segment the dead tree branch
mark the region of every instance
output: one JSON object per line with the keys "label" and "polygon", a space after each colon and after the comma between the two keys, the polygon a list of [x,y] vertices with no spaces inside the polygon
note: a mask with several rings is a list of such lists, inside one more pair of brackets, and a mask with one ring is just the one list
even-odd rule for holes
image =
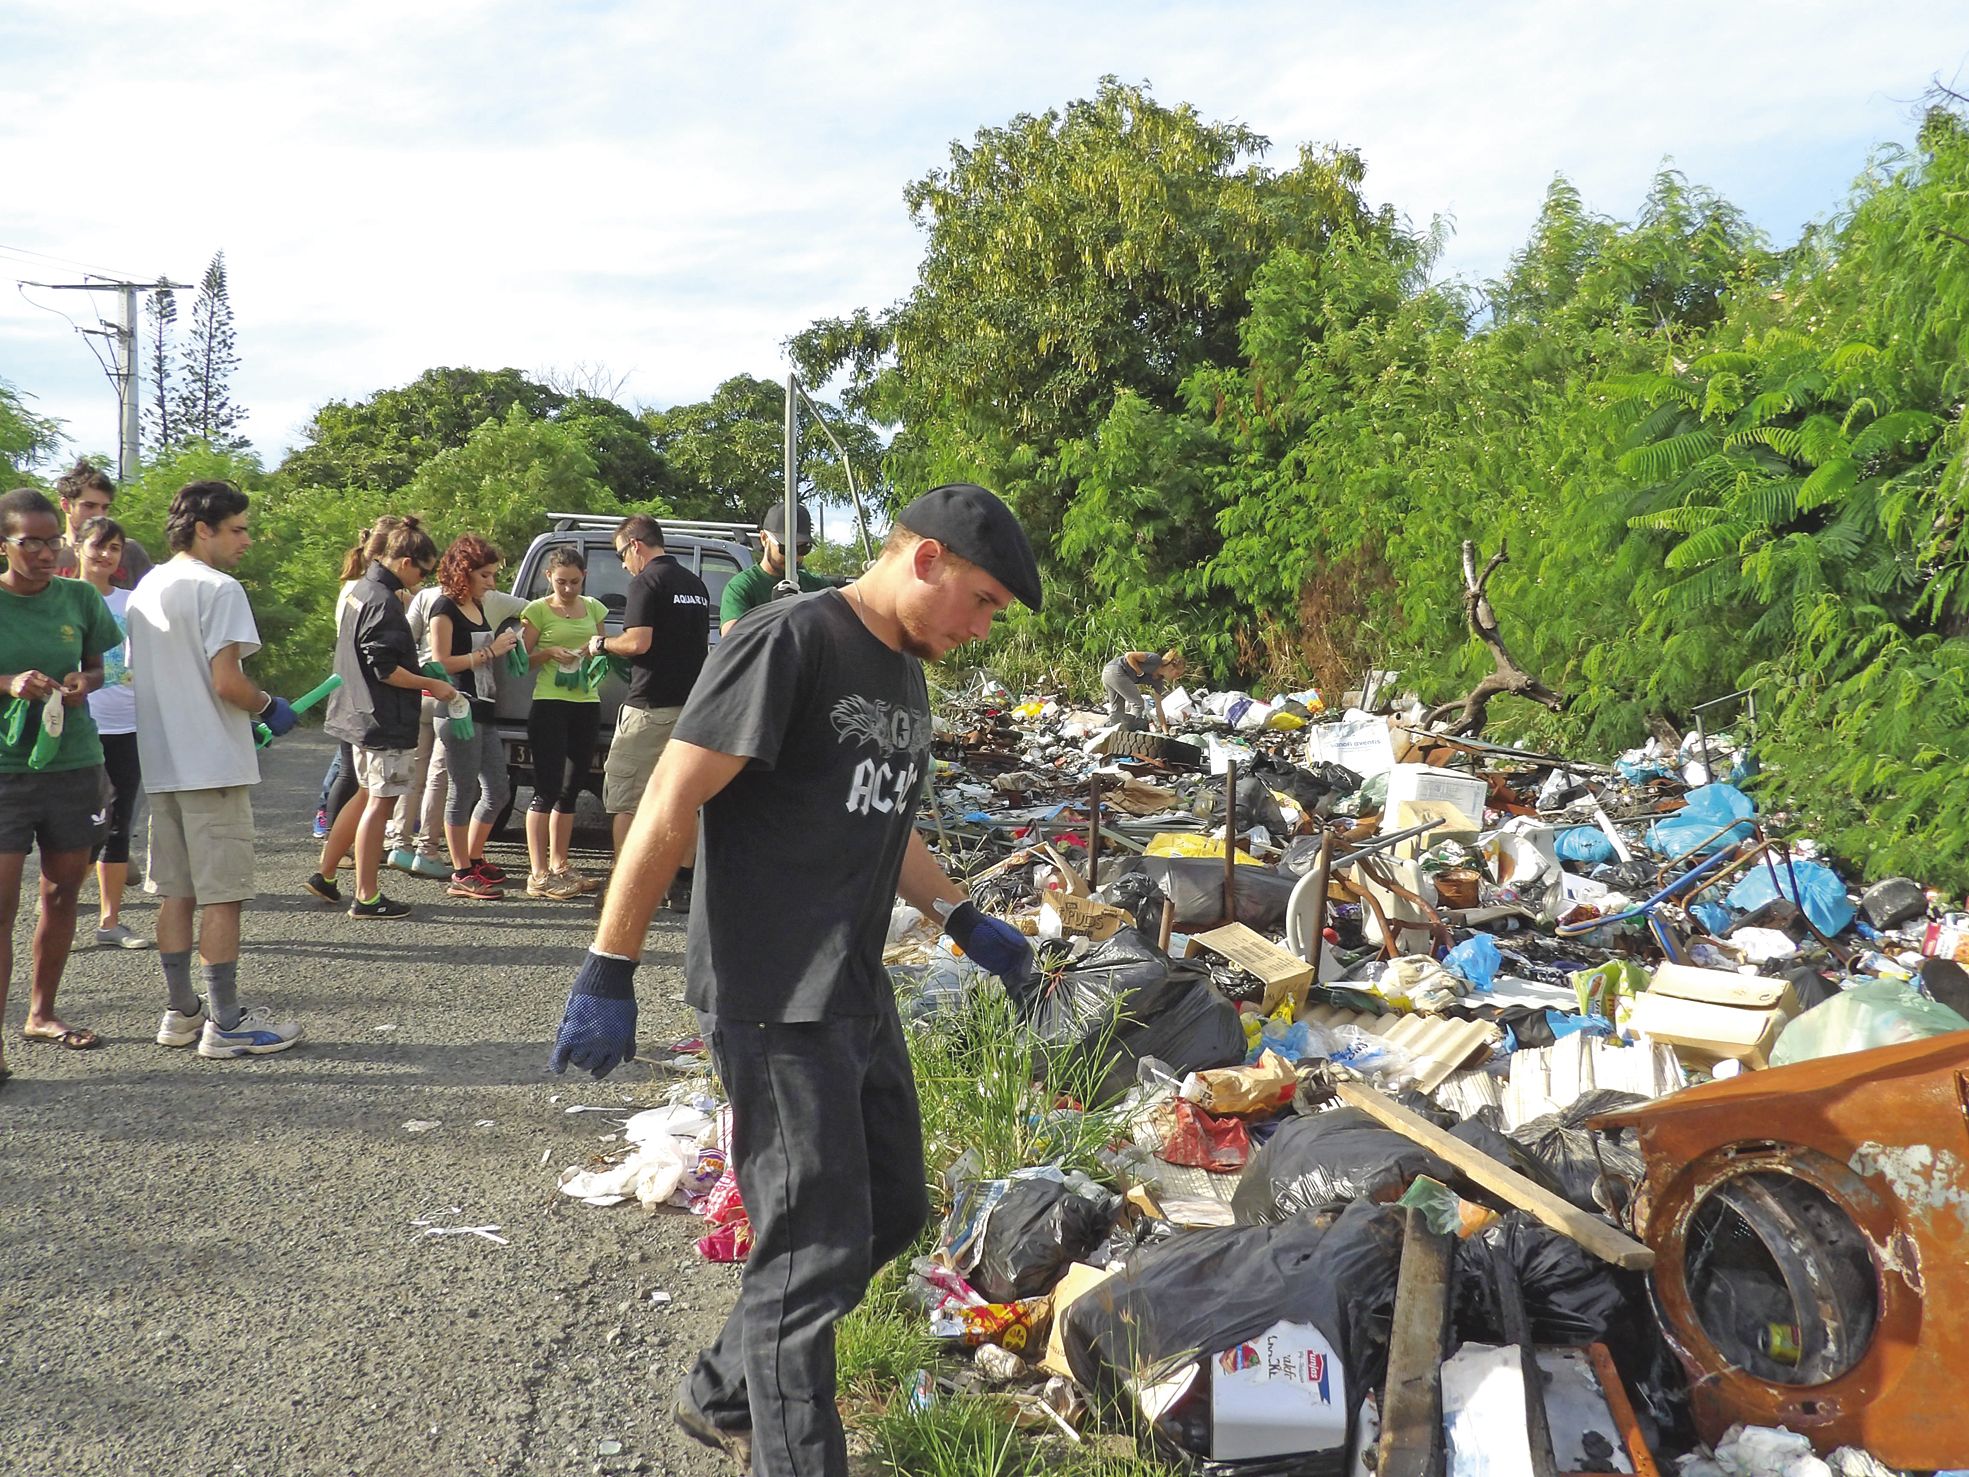
{"label": "dead tree branch", "polygon": [[1473,540],[1462,542],[1466,621],[1471,631],[1490,649],[1496,671],[1482,679],[1464,698],[1440,705],[1428,713],[1425,722],[1431,728],[1457,714],[1443,731],[1448,735],[1477,736],[1485,726],[1489,701],[1506,693],[1536,701],[1555,712],[1563,710],[1566,700],[1520,666],[1504,645],[1486,589],[1493,572],[1508,560],[1508,546],[1504,540],[1479,574]]}

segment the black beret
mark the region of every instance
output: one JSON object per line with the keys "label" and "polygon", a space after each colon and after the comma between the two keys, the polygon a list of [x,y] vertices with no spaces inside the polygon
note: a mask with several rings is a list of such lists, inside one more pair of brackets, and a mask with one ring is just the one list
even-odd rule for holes
{"label": "black beret", "polygon": [[986,489],[970,482],[941,485],[917,498],[897,515],[899,524],[922,537],[936,540],[955,554],[983,568],[1028,607],[1038,612],[1042,604],[1041,580],[1034,555],[1023,528],[1003,501]]}

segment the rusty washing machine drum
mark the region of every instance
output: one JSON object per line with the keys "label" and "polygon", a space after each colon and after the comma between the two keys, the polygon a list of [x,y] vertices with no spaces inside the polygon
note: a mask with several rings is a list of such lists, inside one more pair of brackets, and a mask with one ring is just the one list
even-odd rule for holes
{"label": "rusty washing machine drum", "polygon": [[1595,1125],[1632,1129],[1648,1167],[1635,1204],[1637,1232],[1657,1256],[1651,1284],[1661,1325],[1688,1371],[1699,1433],[1712,1445],[1733,1422],[1786,1427],[1808,1436],[1822,1454],[1844,1444],[1863,1447],[1893,1467],[1928,1470],[1969,1463],[1969,1051],[1968,1032],[1747,1074],[1594,1120]]}

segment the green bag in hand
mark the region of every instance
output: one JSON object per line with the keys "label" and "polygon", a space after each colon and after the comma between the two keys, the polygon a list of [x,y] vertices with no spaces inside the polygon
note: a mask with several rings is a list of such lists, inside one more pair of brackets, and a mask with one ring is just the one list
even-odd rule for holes
{"label": "green bag in hand", "polygon": [[29,755],[29,769],[36,771],[44,770],[55,758],[59,752],[66,719],[63,695],[59,690],[47,699],[42,706],[40,729]]}

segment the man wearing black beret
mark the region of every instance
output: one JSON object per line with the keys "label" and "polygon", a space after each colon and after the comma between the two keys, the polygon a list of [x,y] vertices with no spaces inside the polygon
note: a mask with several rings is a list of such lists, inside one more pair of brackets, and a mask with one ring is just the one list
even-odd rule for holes
{"label": "man wearing black beret", "polygon": [[601,1077],[635,1053],[634,971],[649,920],[696,835],[699,861],[687,952],[687,999],[698,1011],[733,1112],[730,1158],[755,1237],[736,1307],[679,1392],[672,1415],[696,1439],[749,1457],[758,1474],[846,1474],[846,1447],[834,1401],[834,1324],[860,1300],[876,1270],[910,1245],[928,1217],[919,1108],[901,1023],[881,953],[895,896],[942,920],[954,943],[1018,994],[1030,984],[1031,949],[1017,929],[981,913],[939,867],[913,826],[930,765],[931,714],[921,665],[982,636],[1013,599],[1040,608],[1039,572],[1025,533],[1000,499],[973,483],[934,488],[903,510],[876,564],[846,588],[774,603],[741,620],[708,659],[637,811],[591,948],[574,982],[551,1062],[556,1072],[571,1064]]}

